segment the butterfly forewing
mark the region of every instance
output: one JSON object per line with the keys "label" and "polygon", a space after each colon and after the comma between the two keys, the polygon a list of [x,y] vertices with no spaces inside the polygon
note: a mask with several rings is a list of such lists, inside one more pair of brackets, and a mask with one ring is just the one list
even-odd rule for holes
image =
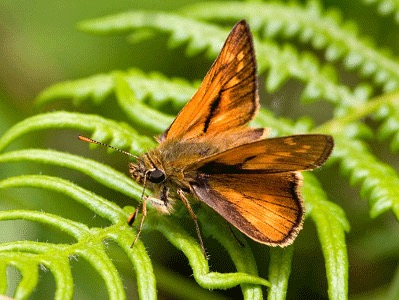
{"label": "butterfly forewing", "polygon": [[245,125],[255,114],[259,105],[257,86],[256,64],[252,38],[246,21],[240,21],[233,29],[227,39],[218,57],[205,77],[199,89],[196,93],[180,112],[169,128],[160,138],[161,141],[174,138],[184,139],[188,139],[205,134],[212,134]]}
{"label": "butterfly forewing", "polygon": [[303,206],[302,201],[298,193],[297,189],[300,182],[300,174],[296,172],[288,172],[290,173],[268,174],[215,174],[211,175],[207,174],[199,174],[196,182],[191,185],[197,197],[198,197],[217,212],[224,218],[238,229],[251,238],[259,242],[266,244],[283,246],[289,244],[295,237],[302,226]]}

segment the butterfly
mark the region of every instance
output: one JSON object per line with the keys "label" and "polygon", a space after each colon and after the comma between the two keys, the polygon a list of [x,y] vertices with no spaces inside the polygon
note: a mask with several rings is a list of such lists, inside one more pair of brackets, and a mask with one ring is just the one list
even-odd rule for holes
{"label": "butterfly", "polygon": [[[196,216],[191,206],[189,198],[194,198],[206,204],[233,226],[253,240],[266,245],[283,247],[291,244],[302,227],[304,215],[304,206],[299,189],[301,184],[301,171],[314,169],[320,166],[326,161],[333,149],[333,139],[330,135],[314,134],[297,135],[282,137],[268,138],[268,129],[246,127],[247,123],[254,118],[259,108],[257,69],[252,36],[247,21],[241,20],[232,29],[219,55],[211,67],[198,90],[191,99],[182,109],[167,130],[157,138],[158,146],[139,157],[129,165],[129,172],[137,182],[154,191],[154,196],[143,197],[139,205],[128,220],[129,224],[133,223],[141,208],[142,216],[134,244],[141,233],[146,213],[146,202],[151,201],[158,210],[166,214],[171,213],[175,200],[180,199],[186,207],[194,222],[200,244],[205,257],[205,250]],[[99,143],[88,138],[80,136],[83,141]]]}

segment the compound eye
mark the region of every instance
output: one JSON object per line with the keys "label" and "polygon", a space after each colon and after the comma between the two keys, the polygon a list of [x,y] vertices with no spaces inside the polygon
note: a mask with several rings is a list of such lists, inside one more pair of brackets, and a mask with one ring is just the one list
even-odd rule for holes
{"label": "compound eye", "polygon": [[150,182],[155,183],[160,183],[164,181],[166,177],[164,171],[157,169],[154,170],[148,173],[148,177],[147,178]]}

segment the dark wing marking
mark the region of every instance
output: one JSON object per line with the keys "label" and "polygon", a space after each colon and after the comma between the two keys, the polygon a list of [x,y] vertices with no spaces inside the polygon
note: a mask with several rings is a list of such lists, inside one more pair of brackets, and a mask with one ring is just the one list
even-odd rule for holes
{"label": "dark wing marking", "polygon": [[169,128],[163,134],[160,138],[160,141],[174,138],[183,139],[188,139],[205,134],[212,134],[240,126],[244,125],[251,120],[258,110],[259,104],[257,87],[256,64],[252,38],[249,27],[244,19],[235,25],[228,37],[218,57],[205,77],[199,89],[189,102],[185,105]]}

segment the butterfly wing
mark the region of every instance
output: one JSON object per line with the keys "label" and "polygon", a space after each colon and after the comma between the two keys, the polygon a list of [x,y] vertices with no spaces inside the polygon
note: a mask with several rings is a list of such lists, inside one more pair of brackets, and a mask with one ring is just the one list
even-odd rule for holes
{"label": "butterfly wing", "polygon": [[333,147],[333,137],[326,135],[312,134],[306,135],[298,135],[266,139],[263,139],[245,144],[239,146],[204,158],[195,162],[187,167],[187,170],[197,170],[206,174],[237,173],[274,173],[294,171],[309,170],[313,169],[321,165],[329,156]]}
{"label": "butterfly wing", "polygon": [[284,246],[290,244],[297,235],[302,226],[302,221],[304,212],[303,205],[298,189],[302,178],[298,172],[285,172],[276,174],[212,174],[214,175],[200,174],[197,179],[196,182],[192,184],[192,188],[197,197],[203,201],[217,212],[230,223],[242,232],[254,240],[264,244],[275,246]]}
{"label": "butterfly wing", "polygon": [[196,177],[191,183],[192,190],[198,198],[207,204],[238,229],[251,238],[264,244],[284,246],[290,244],[302,227],[304,208],[298,188],[301,182],[300,170],[308,170],[320,166],[329,156],[333,147],[332,137],[324,135],[298,135],[293,136],[258,140],[208,157],[195,163],[185,171],[189,173],[195,171]]}
{"label": "butterfly wing", "polygon": [[212,134],[243,125],[253,118],[258,109],[259,104],[257,86],[256,64],[252,36],[245,20],[242,20],[235,25],[228,37],[218,57],[205,77],[200,87],[190,101],[185,105],[169,128],[163,134],[160,138],[160,142],[167,139],[178,138],[179,140],[192,138],[205,134]]}

